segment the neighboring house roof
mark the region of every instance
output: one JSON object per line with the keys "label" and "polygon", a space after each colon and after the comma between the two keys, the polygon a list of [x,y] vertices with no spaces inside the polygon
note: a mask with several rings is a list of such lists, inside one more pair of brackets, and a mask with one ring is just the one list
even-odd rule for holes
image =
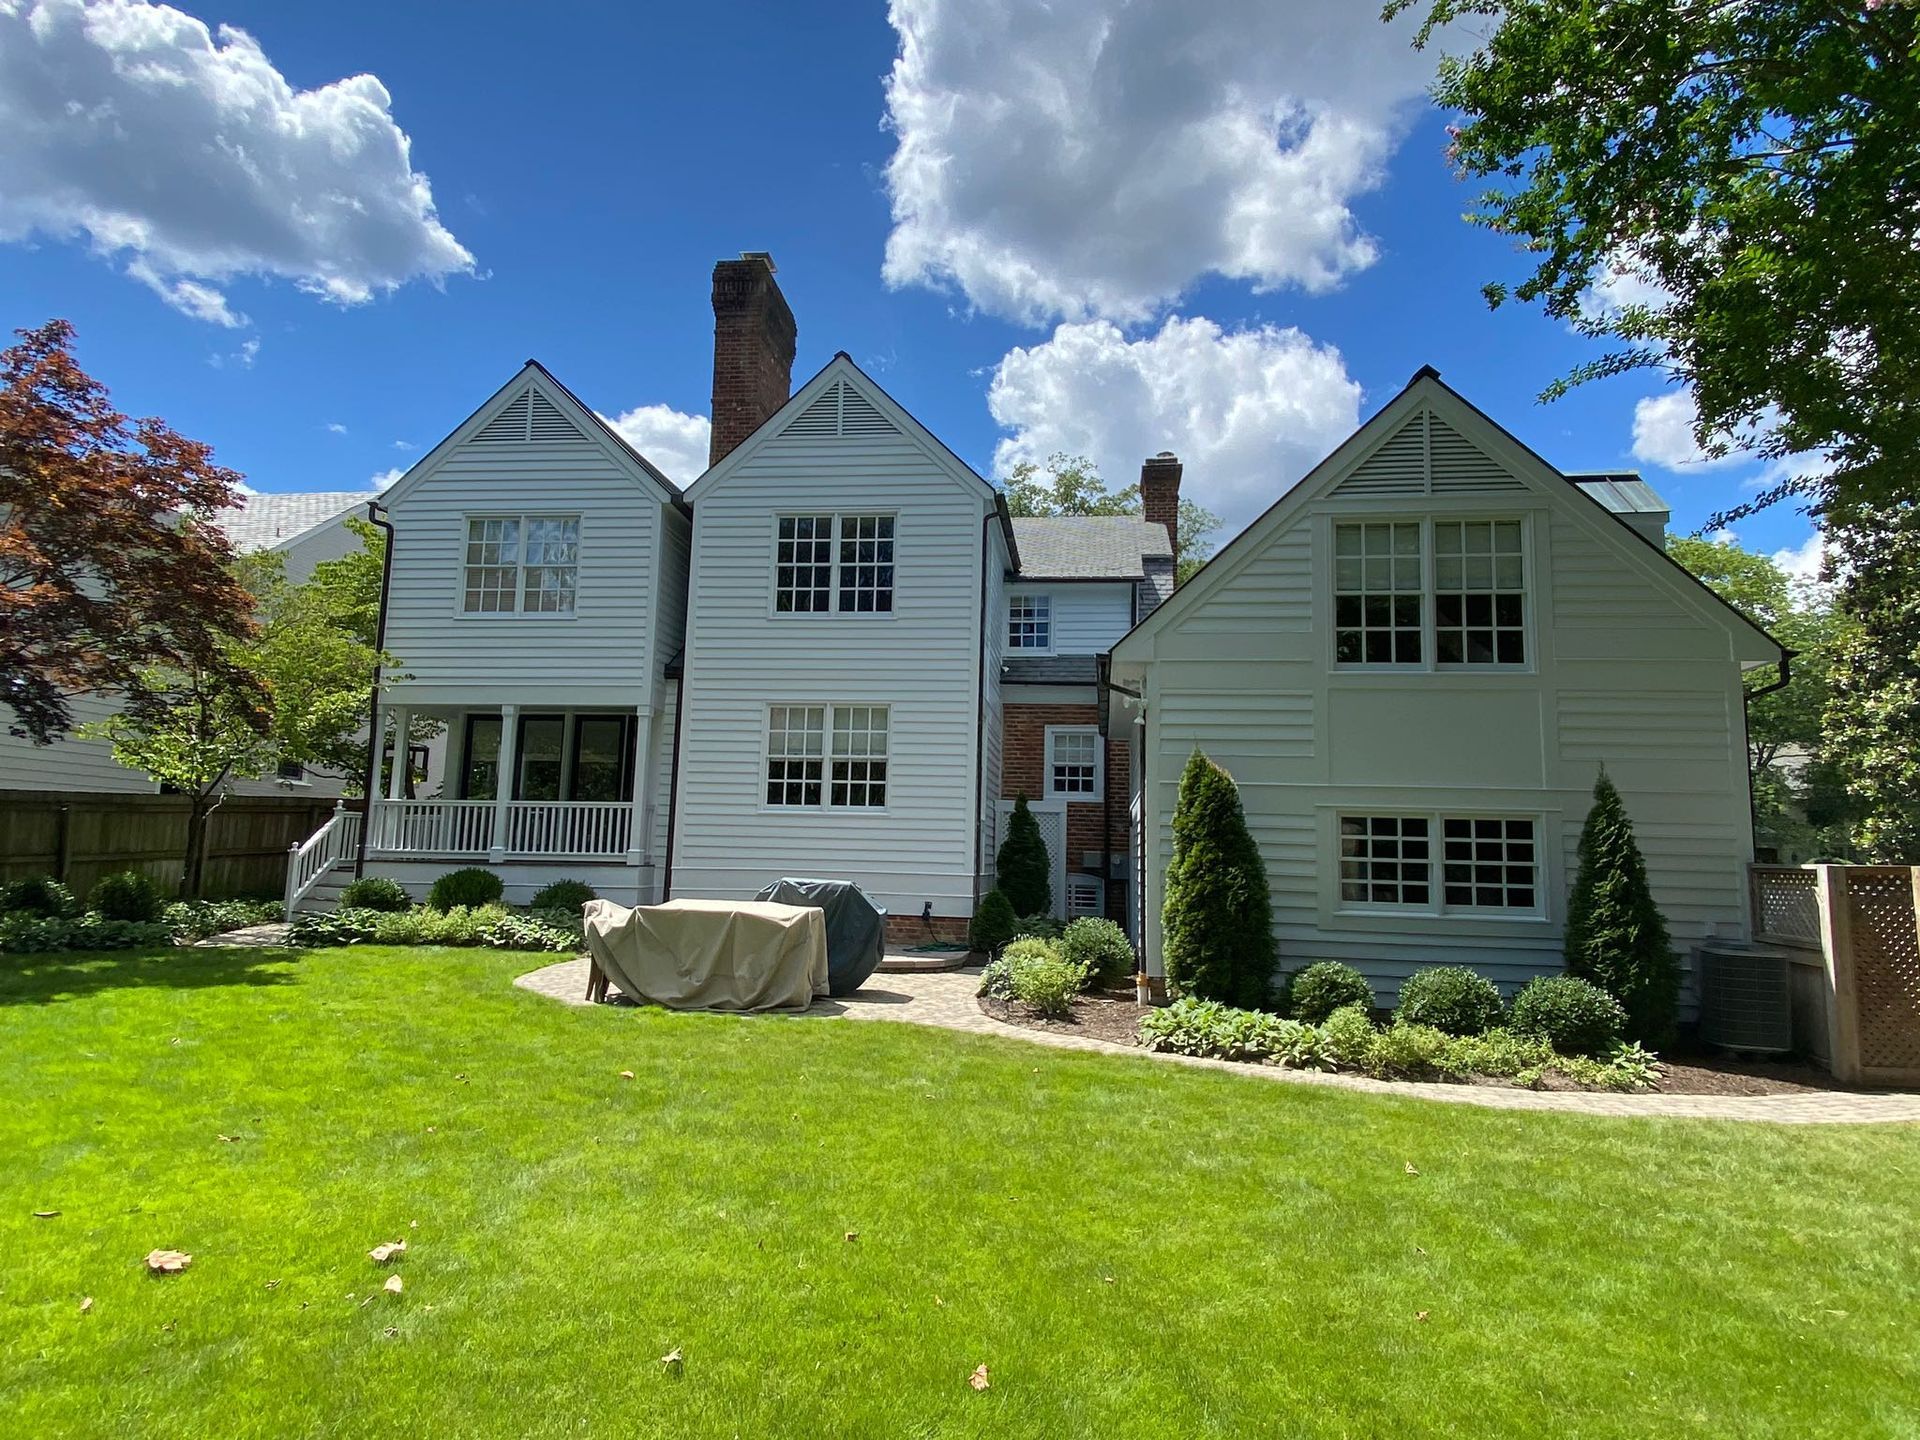
{"label": "neighboring house roof", "polygon": [[1018,580],[1048,579],[1139,581],[1149,578],[1148,559],[1172,559],[1172,545],[1166,526],[1129,516],[1052,516],[1048,517],[1015,517],[1012,522],[1020,556]]}
{"label": "neighboring house roof", "polygon": [[235,550],[242,553],[280,547],[378,498],[377,492],[364,490],[344,492],[280,493],[248,494],[239,505],[221,510],[213,517]]}
{"label": "neighboring house roof", "polygon": [[1095,656],[1089,654],[1058,656],[1009,656],[1003,663],[1003,678],[1007,683],[1044,684],[1091,684],[1097,679],[1097,661]]}

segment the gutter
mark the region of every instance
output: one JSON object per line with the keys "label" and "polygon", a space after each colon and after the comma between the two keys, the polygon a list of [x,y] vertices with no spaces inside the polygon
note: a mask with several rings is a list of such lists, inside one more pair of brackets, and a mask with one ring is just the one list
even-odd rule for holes
{"label": "gutter", "polygon": [[[383,531],[385,539],[379,611],[376,626],[376,662],[369,697],[368,732],[369,736],[367,773],[364,794],[364,814],[355,858],[354,873],[356,880],[362,876],[370,838],[373,807],[379,779],[381,751],[385,738],[379,734],[379,699],[383,668],[380,657],[384,655],[395,544],[395,532],[385,507],[377,500],[368,500],[368,522]],[[396,736],[396,763],[405,764],[405,737]]]}
{"label": "gutter", "polygon": [[688,577],[681,649],[677,657],[670,658],[666,670],[672,670],[677,659],[680,672],[675,677],[676,697],[668,798],[669,807],[660,899],[663,903],[671,898],[671,892],[677,830],[677,802],[681,765],[681,738],[684,730],[686,698],[686,676],[690,663],[690,642],[693,625],[693,605],[692,572],[696,553],[695,540],[697,517],[693,506],[688,502],[685,507],[688,520]]}
{"label": "gutter", "polygon": [[981,521],[981,614],[978,644],[976,685],[975,823],[973,829],[973,899],[976,909],[981,897],[980,881],[983,870],[983,827],[980,822],[984,817],[984,759],[987,737],[985,668],[987,663],[988,627],[994,621],[988,614],[989,587],[988,582],[991,548],[988,526],[998,521],[1011,546],[1011,523],[1007,516],[1004,496],[998,496],[996,505]]}
{"label": "gutter", "polygon": [[[1743,690],[1743,749],[1749,745],[1748,736],[1750,732],[1750,707],[1752,699],[1781,691],[1793,680],[1792,661],[1800,653],[1782,646],[1778,680],[1751,692]],[[1749,843],[1749,854],[1757,849],[1758,819],[1750,748],[1748,755]]]}

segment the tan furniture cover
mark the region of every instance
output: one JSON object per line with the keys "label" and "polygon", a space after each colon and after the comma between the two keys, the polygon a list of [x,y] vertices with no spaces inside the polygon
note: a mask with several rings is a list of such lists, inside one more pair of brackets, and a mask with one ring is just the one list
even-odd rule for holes
{"label": "tan furniture cover", "polygon": [[815,997],[828,995],[828,956],[824,918],[821,909],[762,902],[680,900],[629,909],[602,899],[584,906],[585,939],[590,955],[615,987],[634,1001],[679,1009],[750,1011],[807,1008]]}

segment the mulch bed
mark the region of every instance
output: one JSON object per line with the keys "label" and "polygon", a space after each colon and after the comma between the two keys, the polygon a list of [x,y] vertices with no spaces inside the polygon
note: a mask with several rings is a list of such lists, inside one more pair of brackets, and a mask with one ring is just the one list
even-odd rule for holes
{"label": "mulch bed", "polygon": [[[1749,1060],[1692,1051],[1662,1057],[1664,1069],[1657,1093],[1737,1096],[1787,1094],[1844,1089],[1827,1072],[1804,1062],[1788,1060]],[[1074,1000],[1072,1018],[1057,1020],[1040,1017],[1019,1002],[979,999],[980,1010],[991,1018],[1015,1026],[1137,1046],[1139,1021],[1152,1007],[1138,1005],[1130,991],[1080,996]],[[1552,1090],[1587,1090],[1560,1076],[1548,1076],[1540,1088]],[[1472,1083],[1500,1086],[1511,1083],[1491,1076]],[[1400,1081],[1409,1084],[1452,1082]]]}

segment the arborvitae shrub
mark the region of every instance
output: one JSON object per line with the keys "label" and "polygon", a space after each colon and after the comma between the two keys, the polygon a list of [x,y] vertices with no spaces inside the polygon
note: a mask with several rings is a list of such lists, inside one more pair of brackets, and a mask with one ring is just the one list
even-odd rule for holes
{"label": "arborvitae shrub", "polygon": [[1271,900],[1263,859],[1247,825],[1238,792],[1231,776],[1196,749],[1182,776],[1172,827],[1174,852],[1167,874],[1163,919],[1163,953],[1168,981],[1177,992],[1244,1008],[1264,1008],[1270,1004],[1275,952],[1271,922]]}
{"label": "arborvitae shrub", "polygon": [[1653,899],[1646,868],[1621,797],[1603,769],[1594,786],[1593,801],[1579,840],[1577,875],[1570,900],[1564,943],[1567,973],[1591,981],[1620,1001],[1627,1015],[1626,1034],[1634,1040],[1657,1046],[1671,1037],[1677,1013],[1680,972],[1664,919]]}
{"label": "arborvitae shrub", "polygon": [[1025,795],[1018,795],[1010,818],[1006,836],[997,854],[997,882],[1018,915],[1046,914],[1052,907],[1051,874],[1052,866],[1038,822],[1032,814]]}

